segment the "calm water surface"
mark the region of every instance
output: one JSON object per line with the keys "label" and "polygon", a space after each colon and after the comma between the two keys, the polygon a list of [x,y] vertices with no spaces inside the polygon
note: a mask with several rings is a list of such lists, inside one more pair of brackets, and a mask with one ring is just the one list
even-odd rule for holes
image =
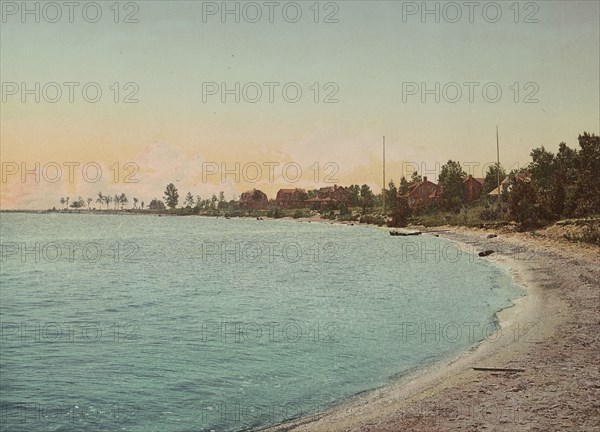
{"label": "calm water surface", "polygon": [[460,250],[454,244],[434,237],[390,237],[385,230],[369,227],[332,225],[286,221],[226,220],[222,218],[2,213],[1,217],[0,311],[1,315],[0,388],[2,431],[232,431],[254,429],[302,415],[312,415],[357,393],[387,384],[397,376],[468,348],[494,330],[494,313],[524,293],[512,283],[508,272]]}

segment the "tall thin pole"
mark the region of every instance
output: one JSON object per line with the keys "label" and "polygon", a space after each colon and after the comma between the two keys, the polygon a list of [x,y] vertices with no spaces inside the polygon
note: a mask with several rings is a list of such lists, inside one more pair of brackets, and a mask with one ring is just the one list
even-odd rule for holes
{"label": "tall thin pole", "polygon": [[386,191],[385,186],[386,188],[385,180],[386,182],[385,169],[385,142],[385,136],[383,136],[383,194],[382,192],[383,200],[383,211],[385,212],[386,205],[385,201],[386,197]]}
{"label": "tall thin pole", "polygon": [[497,188],[498,194],[498,203],[500,199],[500,168],[499,149],[499,142],[498,125],[496,126],[497,144],[497,184],[498,190]]}

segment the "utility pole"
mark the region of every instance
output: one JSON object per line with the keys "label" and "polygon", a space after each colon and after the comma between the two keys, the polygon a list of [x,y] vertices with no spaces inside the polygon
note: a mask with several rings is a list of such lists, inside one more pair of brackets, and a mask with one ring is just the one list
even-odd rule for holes
{"label": "utility pole", "polygon": [[385,136],[383,136],[383,184],[382,197],[383,209],[385,215],[386,203],[386,187],[385,164]]}
{"label": "utility pole", "polygon": [[497,184],[498,190],[498,204],[499,206],[500,196],[500,169],[499,148],[499,140],[498,129],[498,125],[496,126],[497,144]]}

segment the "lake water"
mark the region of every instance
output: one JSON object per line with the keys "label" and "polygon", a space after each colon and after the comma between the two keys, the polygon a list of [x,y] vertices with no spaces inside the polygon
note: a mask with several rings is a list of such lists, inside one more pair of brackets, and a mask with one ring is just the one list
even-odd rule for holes
{"label": "lake water", "polygon": [[386,385],[400,375],[465,350],[495,331],[494,314],[524,292],[512,284],[509,272],[461,250],[449,241],[431,237],[391,237],[383,229],[287,221],[227,220],[222,218],[4,213],[0,215],[2,252],[0,283],[1,340],[0,389],[2,430],[27,431],[123,430],[128,431],[231,431],[255,429],[295,417],[315,414],[360,392]]}

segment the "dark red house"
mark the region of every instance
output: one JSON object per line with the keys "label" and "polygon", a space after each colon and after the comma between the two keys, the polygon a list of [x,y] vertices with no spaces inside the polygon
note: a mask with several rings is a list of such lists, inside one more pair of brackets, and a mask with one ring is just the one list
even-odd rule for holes
{"label": "dark red house", "polygon": [[466,202],[471,202],[477,200],[482,196],[483,192],[484,178],[476,178],[470,175],[463,181],[463,191]]}
{"label": "dark red house", "polygon": [[303,189],[297,189],[280,189],[277,194],[276,199],[276,205],[280,208],[303,208],[308,197],[307,192]]}
{"label": "dark red house", "polygon": [[427,177],[425,176],[422,181],[411,184],[407,193],[399,196],[399,198],[407,199],[406,200],[410,208],[412,208],[427,205],[431,202],[435,193],[437,189],[437,185],[435,183],[428,181]]}
{"label": "dark red house", "polygon": [[246,209],[263,209],[267,208],[268,204],[268,199],[266,194],[259,190],[255,189],[242,193],[242,194],[239,200],[239,207]]}

